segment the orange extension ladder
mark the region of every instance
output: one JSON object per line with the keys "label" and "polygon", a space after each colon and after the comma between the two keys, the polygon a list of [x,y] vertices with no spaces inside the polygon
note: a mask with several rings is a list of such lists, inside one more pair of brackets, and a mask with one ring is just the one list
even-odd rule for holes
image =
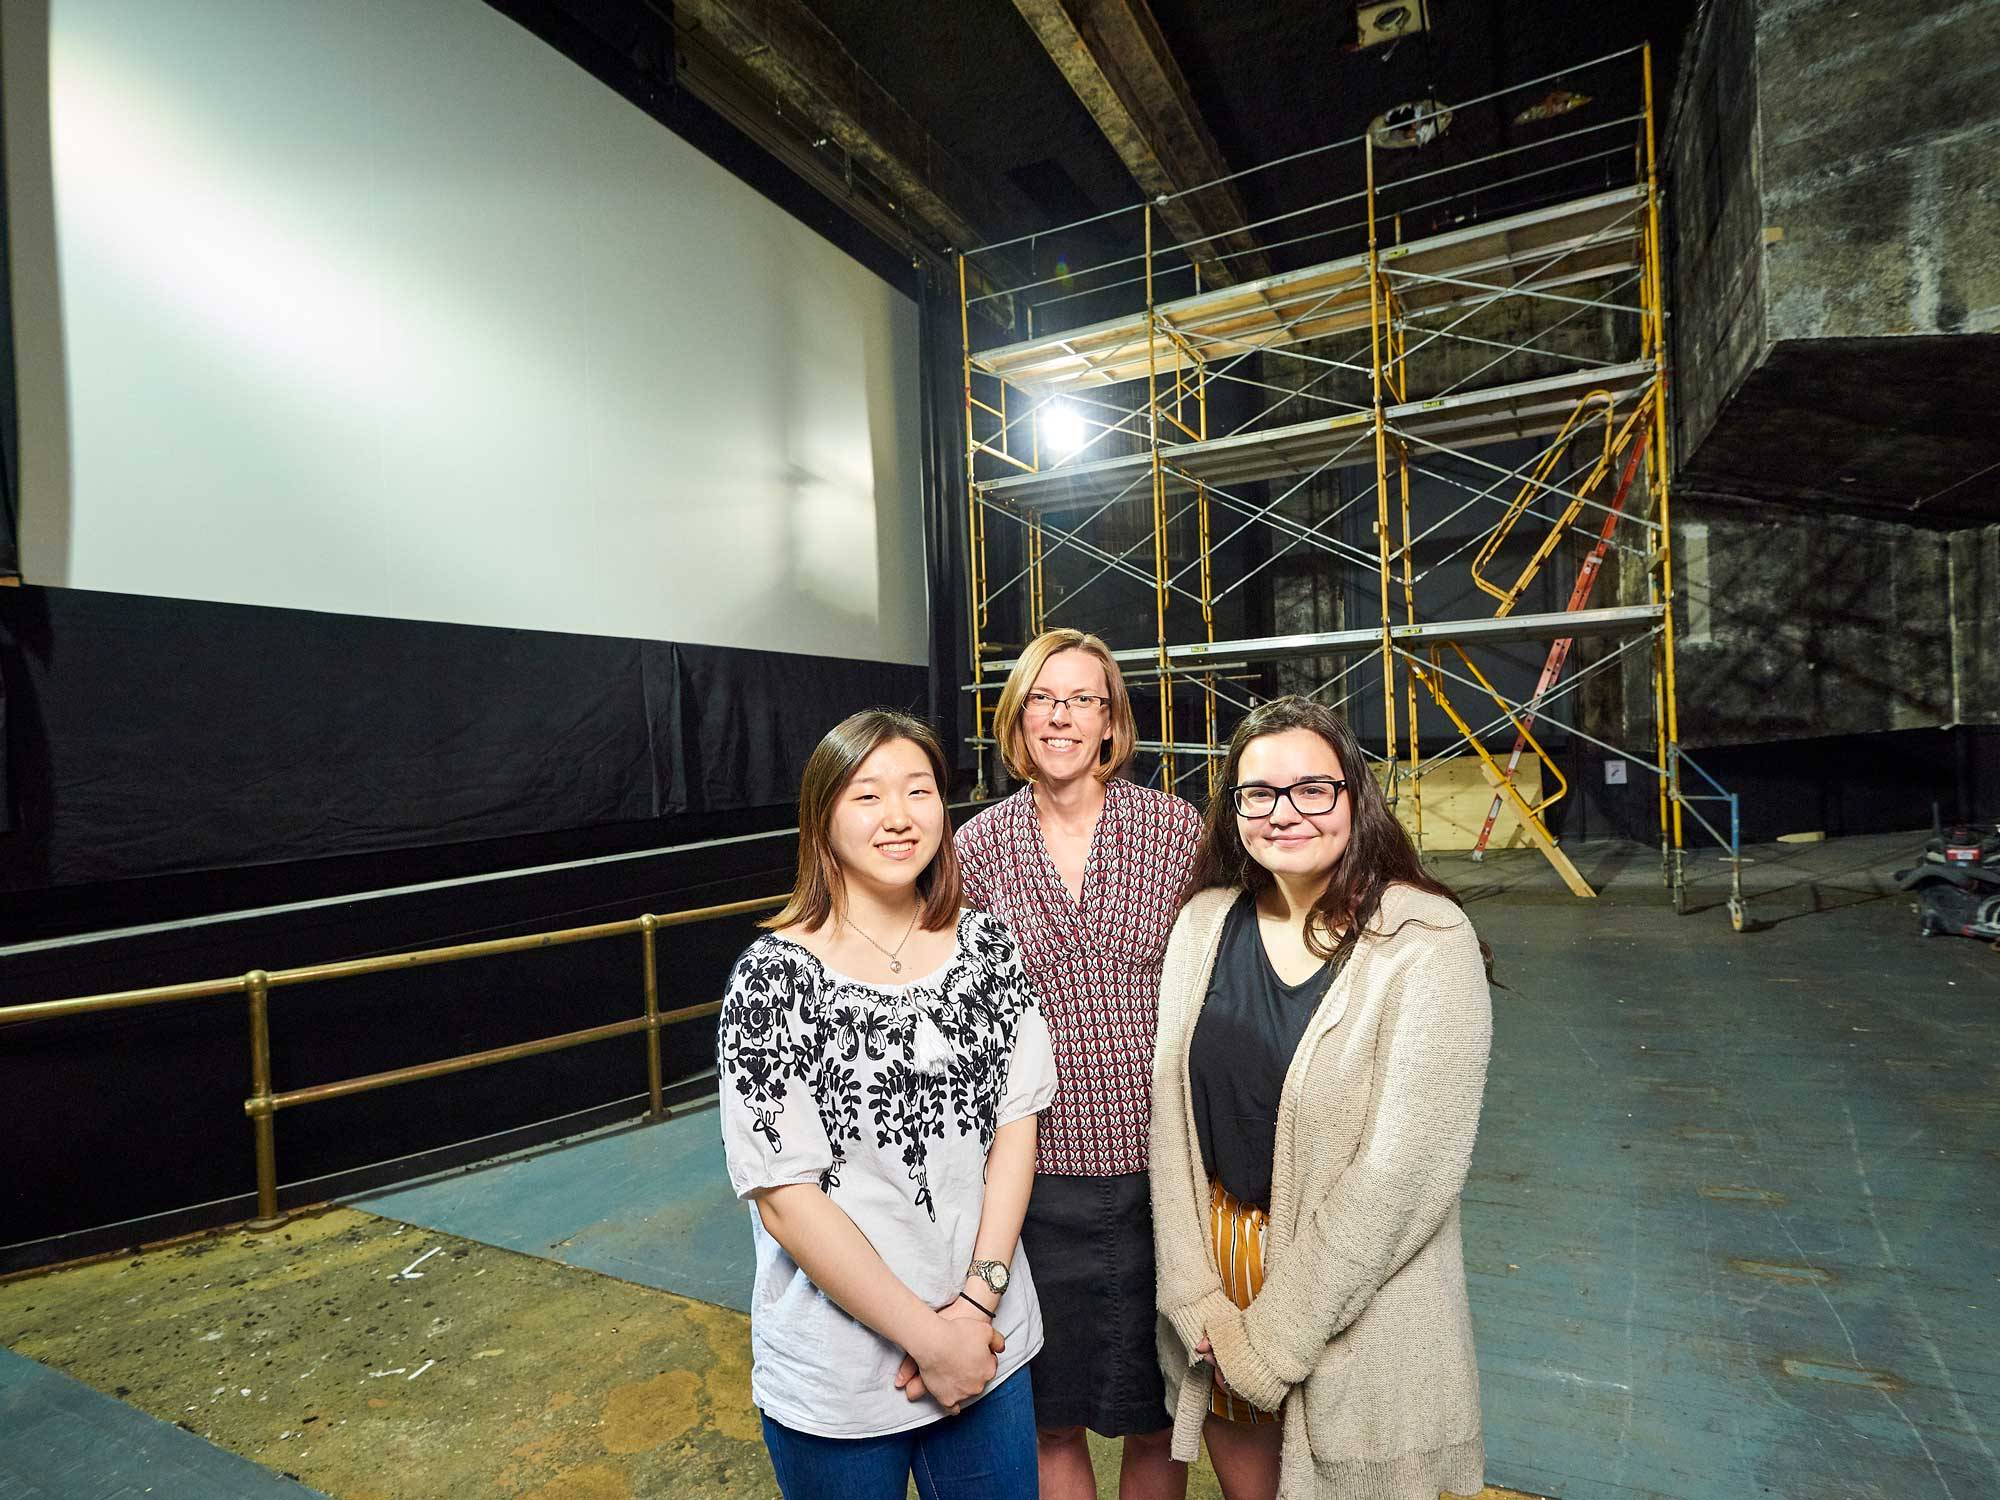
{"label": "orange extension ladder", "polygon": [[[1651,435],[1650,424],[1641,424],[1629,451],[1616,491],[1608,505],[1598,539],[1581,567],[1565,612],[1586,608],[1631,486],[1641,463]],[[1510,784],[1528,742],[1527,728],[1532,726],[1540,706],[1563,672],[1575,638],[1567,637],[1554,640],[1535,690],[1524,710],[1523,723],[1505,767],[1505,778]],[[1504,802],[1504,793],[1496,792],[1471,854],[1475,861],[1481,860]]]}

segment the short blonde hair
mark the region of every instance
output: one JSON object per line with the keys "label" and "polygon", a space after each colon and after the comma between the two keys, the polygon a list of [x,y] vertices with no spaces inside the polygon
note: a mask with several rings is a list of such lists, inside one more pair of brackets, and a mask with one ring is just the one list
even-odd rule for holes
{"label": "short blonde hair", "polygon": [[1111,735],[1094,773],[1100,781],[1108,781],[1121,774],[1133,758],[1137,738],[1135,720],[1120,669],[1107,646],[1098,636],[1066,627],[1047,631],[1030,642],[1010,673],[995,710],[995,734],[1002,757],[1010,772],[1022,782],[1035,780],[1035,769],[1022,725],[1026,696],[1052,656],[1076,650],[1094,658],[1103,668],[1107,686]]}

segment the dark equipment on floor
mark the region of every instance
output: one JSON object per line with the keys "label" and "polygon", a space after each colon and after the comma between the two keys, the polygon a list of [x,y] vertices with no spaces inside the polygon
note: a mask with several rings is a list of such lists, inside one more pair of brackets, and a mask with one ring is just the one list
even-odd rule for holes
{"label": "dark equipment on floor", "polygon": [[1943,933],[2000,940],[2000,829],[1961,824],[1947,829],[1937,820],[1934,808],[1934,830],[1918,863],[1896,873],[1897,885],[1917,897],[1921,936]]}

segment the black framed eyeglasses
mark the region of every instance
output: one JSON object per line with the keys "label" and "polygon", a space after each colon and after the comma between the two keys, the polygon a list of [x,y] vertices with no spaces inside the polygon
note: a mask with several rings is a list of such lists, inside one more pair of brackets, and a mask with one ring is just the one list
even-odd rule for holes
{"label": "black framed eyeglasses", "polygon": [[1059,705],[1066,707],[1072,715],[1089,715],[1101,713],[1108,709],[1110,699],[1102,695],[1087,693],[1074,694],[1062,698],[1037,690],[1028,693],[1024,700],[1025,710],[1038,716],[1051,716]]}
{"label": "black framed eyeglasses", "polygon": [[1285,798],[1299,814],[1306,816],[1323,814],[1333,810],[1347,784],[1343,779],[1311,778],[1280,787],[1260,783],[1240,784],[1228,788],[1238,815],[1248,818],[1265,818],[1273,813],[1280,798]]}

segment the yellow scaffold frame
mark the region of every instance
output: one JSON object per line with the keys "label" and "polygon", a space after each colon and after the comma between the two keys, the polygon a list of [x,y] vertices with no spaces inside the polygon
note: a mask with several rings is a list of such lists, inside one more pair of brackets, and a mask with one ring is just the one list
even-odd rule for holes
{"label": "yellow scaffold frame", "polygon": [[[1643,108],[1572,135],[1629,125],[1634,172],[1632,185],[1406,242],[1402,209],[1384,195],[1472,162],[1380,183],[1370,134],[1325,149],[1360,147],[1365,185],[1357,199],[1365,250],[1243,286],[1203,286],[1191,256],[1192,295],[1165,296],[1157,260],[1186,246],[1155,246],[1156,205],[1135,205],[1143,253],[1062,278],[1126,270],[1144,305],[1127,318],[1036,337],[1031,287],[993,290],[968,265],[995,245],[959,256],[972,725],[980,796],[989,790],[990,700],[1019,644],[993,641],[993,598],[1018,583],[1026,588],[1021,620],[1031,636],[1051,624],[1047,560],[1064,549],[1152,592],[1150,641],[1112,644],[1136,690],[1157,697],[1156,738],[1140,740],[1164,787],[1179,789],[1198,764],[1213,794],[1231,669],[1286,657],[1354,657],[1327,689],[1379,656],[1383,778],[1423,844],[1422,784],[1427,768],[1468,745],[1528,836],[1580,897],[1594,894],[1550,833],[1544,814],[1566,788],[1532,726],[1583,674],[1552,691],[1574,635],[1627,636],[1602,664],[1643,643],[1648,649],[1653,734],[1644,754],[1619,749],[1567,725],[1571,735],[1635,759],[1656,777],[1663,875],[1679,902],[1686,882],[1675,654],[1667,354],[1651,49],[1644,45],[1513,87],[1536,88],[1574,71],[1636,58]],[[1638,360],[1592,360],[1581,377],[1550,376],[1411,400],[1411,334],[1494,344],[1455,330],[1473,311],[1511,296],[1637,315]],[[1216,642],[1216,601],[1245,579],[1218,590],[1216,506],[1282,534],[1286,551],[1305,546],[1374,576],[1374,622],[1364,628],[1260,641]],[[1432,455],[1457,457],[1500,476],[1472,499],[1502,506],[1470,564],[1471,581],[1497,604],[1491,619],[1431,622],[1419,619],[1417,546],[1431,533],[1413,531],[1410,476]],[[1295,358],[1368,376],[1366,406],[1318,396],[1335,414],[1210,437],[1210,385],[1230,372],[1251,353]],[[1644,540],[1618,548],[1644,558],[1644,602],[1524,617],[1522,597],[1588,507],[1605,515],[1597,559],[1620,527]],[[1235,494],[1232,485],[1322,472],[1373,445],[1374,548],[1364,551]],[[1534,700],[1510,701],[1475,663],[1467,648],[1504,640],[1561,640]],[[1128,408],[1087,397],[1093,434],[1073,455],[1042,454],[1037,416],[1051,401],[1143,383],[1143,402]],[[1537,752],[1558,787],[1531,802],[1480,737],[1504,727]],[[1091,521],[1143,493],[1150,506],[1150,564],[1092,533]],[[974,350],[970,309],[1000,297],[1025,308],[1029,339],[997,350]],[[1554,435],[1524,475],[1472,457],[1464,449],[1509,436]],[[1021,527],[1023,568],[996,586],[989,571],[987,522],[996,515]],[[1487,576],[1502,546],[1526,515],[1548,522],[1527,563],[1509,583]],[[1426,760],[1417,742],[1420,690],[1450,718],[1459,738]],[[1642,430],[1646,501],[1629,509],[1597,498],[1608,474],[1634,472]],[[1345,361],[1294,348],[1365,328],[1367,346]],[[1589,291],[1617,274],[1638,287],[1635,307]],[[1199,726],[1176,723],[1177,686],[1199,696]],[[1174,556],[1175,525],[1192,516],[1194,556]],[[1560,473],[1579,444],[1590,460],[1582,477]],[[1474,716],[1452,700],[1455,691],[1491,701]],[[1074,527],[1049,519],[1063,509],[1090,512]],[[1596,559],[1577,586],[1586,603]],[[1519,354],[1550,330],[1502,350]],[[1740,885],[1731,916],[1742,926]],[[1429,321],[1468,308],[1439,328]]]}

